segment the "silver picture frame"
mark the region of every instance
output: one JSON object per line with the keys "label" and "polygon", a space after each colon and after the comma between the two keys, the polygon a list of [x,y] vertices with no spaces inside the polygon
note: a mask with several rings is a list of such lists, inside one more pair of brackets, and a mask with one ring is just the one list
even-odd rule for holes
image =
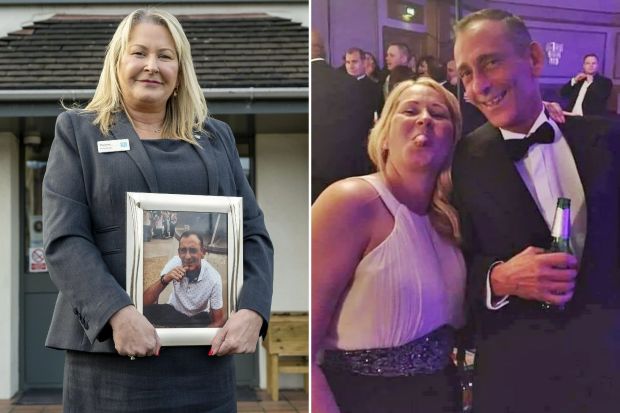
{"label": "silver picture frame", "polygon": [[[127,197],[127,224],[126,289],[138,311],[146,316],[156,328],[162,346],[209,345],[223,324],[235,309],[243,281],[243,237],[242,198],[238,197],[143,193],[128,192]],[[200,275],[192,279],[165,283],[166,275],[165,270],[178,265],[190,273],[185,261],[180,258],[183,250],[185,260],[189,254],[195,252],[196,248],[182,248],[181,242],[187,242],[193,233],[201,233],[201,265],[215,271],[204,273],[197,270]],[[177,322],[177,312],[188,311],[181,303],[190,302],[190,307],[194,301],[181,297],[192,288],[200,288],[212,295],[203,307],[190,308],[191,312]],[[216,293],[217,287],[203,287],[217,284],[217,272],[221,277],[221,297]],[[219,303],[225,311],[218,311],[213,302]],[[158,315],[172,313],[173,318]],[[149,303],[145,305],[145,290]],[[156,302],[151,300],[155,290]],[[225,318],[222,323],[221,313]],[[216,316],[217,322],[211,321]]]}

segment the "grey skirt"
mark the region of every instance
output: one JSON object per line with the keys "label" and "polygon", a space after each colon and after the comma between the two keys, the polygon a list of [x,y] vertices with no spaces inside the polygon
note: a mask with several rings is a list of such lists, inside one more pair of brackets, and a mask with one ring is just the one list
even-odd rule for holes
{"label": "grey skirt", "polygon": [[63,399],[64,412],[79,413],[118,412],[196,412],[225,413],[236,412],[235,376],[233,358],[229,356],[220,357],[207,355],[210,347],[170,347],[162,348],[158,357],[138,358],[134,360],[114,354],[102,354],[71,351],[66,352],[64,376]]}

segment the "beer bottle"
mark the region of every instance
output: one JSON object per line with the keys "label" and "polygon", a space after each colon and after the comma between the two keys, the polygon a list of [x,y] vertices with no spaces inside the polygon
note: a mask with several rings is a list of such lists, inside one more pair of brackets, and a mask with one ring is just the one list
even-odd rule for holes
{"label": "beer bottle", "polygon": [[570,246],[570,199],[559,197],[557,203],[557,205],[551,232],[552,240],[549,252],[564,252],[572,254]]}
{"label": "beer bottle", "polygon": [[[551,231],[552,241],[548,252],[563,252],[573,254],[570,246],[570,200],[569,198],[558,197],[557,205]],[[560,311],[564,310],[564,305],[557,306],[547,303],[542,303],[543,309],[549,309],[553,308]]]}

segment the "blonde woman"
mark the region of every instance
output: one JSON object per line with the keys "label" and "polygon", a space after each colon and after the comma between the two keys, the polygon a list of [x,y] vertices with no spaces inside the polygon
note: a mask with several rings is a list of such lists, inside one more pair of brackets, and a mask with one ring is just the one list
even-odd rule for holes
{"label": "blonde woman", "polygon": [[[50,347],[66,350],[63,404],[66,412],[171,412],[175,411],[236,412],[234,365],[230,353],[254,352],[260,333],[265,333],[270,309],[272,286],[273,251],[261,212],[243,173],[230,128],[223,123],[207,117],[207,106],[193,68],[189,43],[177,19],[167,12],[141,9],[133,12],[120,23],[108,47],[100,80],[93,98],[84,110],[69,110],[58,117],[43,189],[46,256],[51,277],[60,291],[46,343]],[[134,308],[125,290],[125,197],[127,191],[236,196],[244,197],[244,282],[237,311],[230,316],[210,347],[173,347],[161,349],[156,331],[152,324]],[[115,141],[118,151],[102,152],[97,149],[100,141]]]}
{"label": "blonde woman", "polygon": [[312,209],[312,296],[313,412],[461,412],[461,395],[455,367],[449,357],[453,347],[454,331],[464,324],[465,265],[458,247],[459,230],[456,212],[448,202],[451,188],[450,166],[453,150],[460,134],[461,118],[456,99],[434,80],[424,79],[399,83],[389,96],[382,113],[369,138],[368,152],[379,172],[371,175],[345,179],[330,186],[317,200]]}

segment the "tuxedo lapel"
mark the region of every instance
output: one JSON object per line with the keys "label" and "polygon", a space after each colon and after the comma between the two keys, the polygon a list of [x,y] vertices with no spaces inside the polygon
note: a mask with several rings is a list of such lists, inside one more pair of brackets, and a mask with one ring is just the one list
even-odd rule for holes
{"label": "tuxedo lapel", "polygon": [[598,132],[588,127],[586,123],[574,117],[567,117],[567,121],[563,124],[559,124],[561,130],[571,150],[584,191],[586,198],[586,205],[589,205],[589,200],[592,196],[593,192],[596,188],[597,183],[606,180],[601,180],[603,174],[610,170],[609,165],[611,161],[609,152],[603,146],[599,145]]}
{"label": "tuxedo lapel", "polygon": [[517,222],[517,227],[527,229],[536,228],[536,233],[548,231],[547,226],[535,202],[520,175],[514,163],[509,157],[504,145],[503,138],[499,130],[487,124],[484,130],[484,135],[480,137],[480,144],[474,154],[474,161],[471,166],[478,169],[477,177],[482,196],[488,200],[490,210],[496,209]]}
{"label": "tuxedo lapel", "polygon": [[150,192],[154,193],[158,193],[158,185],[154,169],[151,161],[140,139],[133,128],[128,118],[124,112],[119,112],[116,116],[115,123],[111,129],[111,133],[114,139],[129,139],[130,149],[125,152],[136,164],[146,181]]}
{"label": "tuxedo lapel", "polygon": [[612,199],[615,195],[613,188],[614,177],[613,156],[605,144],[605,139],[601,139],[606,132],[595,127],[582,117],[568,117],[566,123],[559,125],[572,153],[584,192],[587,214],[587,229],[582,259],[583,263],[588,263],[600,253],[600,242],[593,233],[593,228],[599,228],[605,225],[605,205],[614,205]]}

